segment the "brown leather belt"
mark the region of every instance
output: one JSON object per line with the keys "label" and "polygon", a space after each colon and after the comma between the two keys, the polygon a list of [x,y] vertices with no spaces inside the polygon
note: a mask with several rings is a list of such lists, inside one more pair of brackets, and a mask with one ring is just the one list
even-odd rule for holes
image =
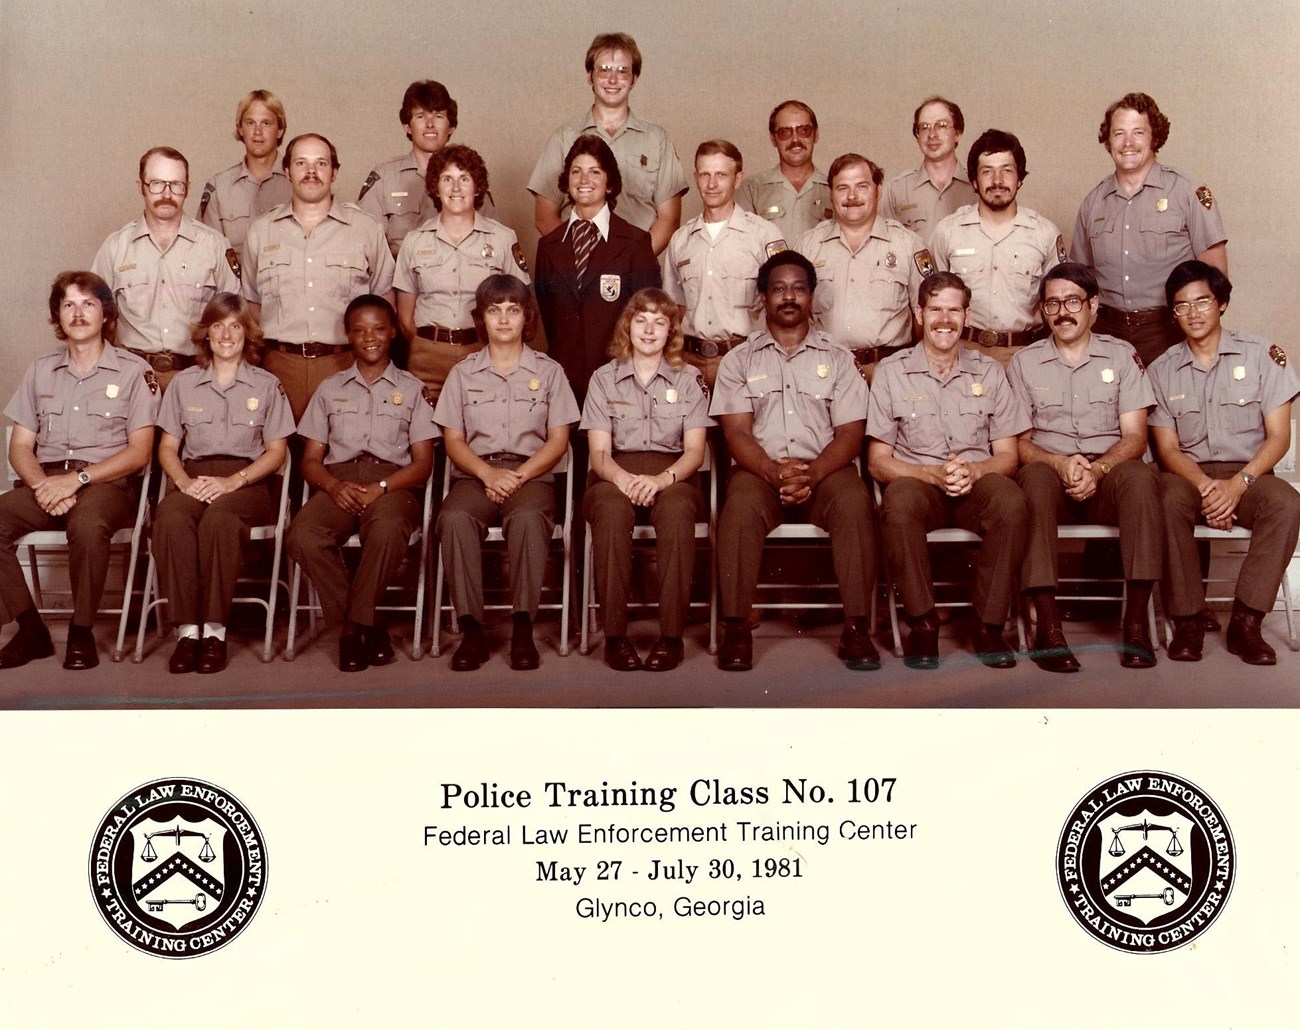
{"label": "brown leather belt", "polygon": [[303,357],[309,359],[336,355],[350,349],[350,344],[294,343],[270,339],[265,339],[264,343],[266,347],[278,351]]}
{"label": "brown leather belt", "polygon": [[52,474],[69,471],[80,471],[90,466],[92,462],[81,460],[66,460],[62,461],[41,463],[41,467],[44,472],[48,474]]}
{"label": "brown leather belt", "polygon": [[886,345],[880,345],[872,347],[853,349],[852,351],[856,363],[861,365],[877,363],[892,354],[909,348],[912,344],[894,346]]}
{"label": "brown leather belt", "polygon": [[697,336],[687,335],[684,338],[685,349],[703,358],[712,358],[724,356],[730,349],[744,342],[745,336],[733,336],[723,339],[704,339]]}
{"label": "brown leather belt", "polygon": [[478,343],[478,338],[476,328],[472,327],[461,329],[453,329],[436,324],[417,327],[417,335],[421,338],[436,342],[460,346]]}
{"label": "brown leather belt", "polygon": [[386,465],[395,463],[387,459],[381,458],[369,452],[363,452],[348,460],[352,462],[368,464],[379,464]]}
{"label": "brown leather belt", "polygon": [[1133,311],[1128,311],[1104,305],[1099,305],[1099,317],[1103,317],[1127,327],[1133,327],[1160,322],[1170,322],[1172,318],[1170,309],[1166,307],[1157,307]]}
{"label": "brown leather belt", "polygon": [[141,358],[150,364],[155,372],[165,373],[180,370],[194,365],[197,361],[194,356],[179,354],[167,351],[157,352],[147,352],[131,348],[125,348],[131,353]]}
{"label": "brown leather belt", "polygon": [[1016,332],[998,332],[967,325],[962,329],[961,338],[988,347],[1023,347],[1047,336],[1051,332],[1044,327],[1036,330]]}
{"label": "brown leather belt", "polygon": [[496,452],[481,456],[483,460],[487,462],[496,461],[503,461],[523,463],[528,460],[528,456],[509,452]]}

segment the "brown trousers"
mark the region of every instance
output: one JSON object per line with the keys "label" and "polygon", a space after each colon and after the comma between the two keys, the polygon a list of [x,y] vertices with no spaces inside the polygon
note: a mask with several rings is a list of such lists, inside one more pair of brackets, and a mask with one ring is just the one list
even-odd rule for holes
{"label": "brown trousers", "polygon": [[296,422],[300,421],[309,401],[320,383],[333,374],[351,367],[355,361],[355,356],[350,347],[335,354],[310,358],[268,348],[263,357],[262,367],[276,376],[282,384]]}
{"label": "brown trousers", "polygon": [[482,349],[486,344],[480,343],[459,345],[439,342],[417,336],[411,340],[408,361],[408,370],[426,386],[426,396],[430,404],[436,405],[437,400],[452,368],[463,359]]}

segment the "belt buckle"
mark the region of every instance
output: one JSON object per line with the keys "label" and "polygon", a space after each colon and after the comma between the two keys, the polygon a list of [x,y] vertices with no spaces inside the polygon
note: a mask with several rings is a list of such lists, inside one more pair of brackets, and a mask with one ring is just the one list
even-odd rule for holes
{"label": "belt buckle", "polygon": [[978,334],[978,341],[980,345],[988,347],[994,347],[998,345],[998,340],[999,334],[993,330],[981,329]]}
{"label": "belt buckle", "polygon": [[698,349],[700,356],[711,359],[719,356],[720,350],[718,342],[710,340],[701,340]]}
{"label": "belt buckle", "polygon": [[150,363],[155,371],[165,373],[172,371],[174,364],[172,357],[166,353],[151,354]]}

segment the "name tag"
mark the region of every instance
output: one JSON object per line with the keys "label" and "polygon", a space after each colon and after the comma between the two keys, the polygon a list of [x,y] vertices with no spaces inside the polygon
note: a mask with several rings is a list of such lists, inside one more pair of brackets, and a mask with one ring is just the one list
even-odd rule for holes
{"label": "name tag", "polygon": [[688,258],[678,262],[676,267],[680,269],[690,264],[692,259]]}
{"label": "name tag", "polygon": [[1180,394],[1176,395],[1171,395],[1169,399],[1171,402],[1180,400],[1185,399],[1186,395],[1184,394]]}
{"label": "name tag", "polygon": [[138,263],[130,263],[118,267],[118,272],[125,272],[133,270],[138,267]]}
{"label": "name tag", "polygon": [[958,248],[952,252],[954,257],[971,256],[976,254],[976,248]]}
{"label": "name tag", "polygon": [[280,243],[273,243],[271,244],[267,244],[262,247],[262,253],[271,252],[280,249]]}
{"label": "name tag", "polygon": [[409,195],[409,191],[395,191],[390,193],[391,197],[399,198],[403,198]]}
{"label": "name tag", "polygon": [[746,381],[750,383],[759,381],[767,379],[768,375],[765,373],[754,376],[748,377]]}
{"label": "name tag", "polygon": [[919,207],[919,204],[916,203],[912,203],[901,206],[899,209],[900,212],[913,210]]}

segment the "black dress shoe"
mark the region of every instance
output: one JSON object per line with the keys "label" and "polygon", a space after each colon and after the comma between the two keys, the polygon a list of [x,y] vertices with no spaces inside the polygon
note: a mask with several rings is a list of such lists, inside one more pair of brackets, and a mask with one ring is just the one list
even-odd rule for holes
{"label": "black dress shoe", "polygon": [[1229,653],[1239,656],[1244,663],[1260,666],[1275,666],[1277,661],[1275,650],[1262,639],[1261,628],[1263,613],[1246,607],[1239,602],[1234,602],[1234,608],[1226,631],[1226,646]]}
{"label": "black dress shoe", "polygon": [[1201,622],[1204,632],[1209,633],[1216,633],[1222,631],[1222,625],[1212,611],[1207,608],[1201,611],[1197,617]]}
{"label": "black dress shoe", "polygon": [[1205,630],[1203,621],[1200,614],[1188,617],[1174,617],[1175,629],[1167,649],[1168,658],[1172,661],[1189,662],[1202,661]]}
{"label": "black dress shoe", "polygon": [[725,671],[748,671],[752,669],[753,659],[752,633],[746,620],[729,620],[724,621],[724,635],[718,658],[718,667]]}
{"label": "black dress shoe", "polygon": [[362,631],[366,644],[368,662],[370,666],[383,666],[392,662],[396,655],[387,628],[382,625],[376,624],[369,627],[364,627]]}
{"label": "black dress shoe", "polygon": [[198,667],[199,662],[200,640],[195,637],[185,637],[179,639],[173,652],[168,661],[168,672],[174,674],[178,674],[194,672]]}
{"label": "black dress shoe", "polygon": [[200,650],[197,671],[201,674],[211,674],[223,671],[227,664],[227,646],[225,640],[211,635],[203,639]]}
{"label": "black dress shoe", "polygon": [[607,666],[615,671],[636,671],[642,669],[642,662],[635,648],[626,636],[607,637],[604,646],[604,660]]}
{"label": "black dress shoe", "polygon": [[93,632],[89,627],[70,625],[63,668],[67,670],[83,670],[96,667],[99,663],[97,647]]}
{"label": "black dress shoe", "polygon": [[645,670],[655,672],[671,671],[681,663],[684,653],[683,640],[679,638],[660,637],[651,647],[643,664]]}
{"label": "black dress shoe", "polygon": [[473,671],[479,668],[488,660],[489,654],[488,642],[481,626],[475,620],[461,619],[463,638],[452,657],[451,667],[454,672]]}
{"label": "black dress shoe", "polygon": [[1081,667],[1079,662],[1070,649],[1061,627],[1057,626],[1040,626],[1035,637],[1034,647],[1031,658],[1041,670],[1055,673],[1077,673]]}
{"label": "black dress shoe", "polygon": [[904,644],[904,665],[910,668],[922,670],[938,669],[939,664],[938,634],[939,624],[937,613],[933,609],[914,621]]}
{"label": "black dress shoe", "polygon": [[864,617],[856,617],[845,620],[838,648],[838,656],[845,664],[848,669],[855,671],[873,671],[881,668],[880,656],[871,639],[868,619]]}
{"label": "black dress shoe", "polygon": [[42,625],[40,630],[28,630],[21,628],[0,651],[0,669],[18,668],[33,660],[50,657],[54,654],[54,646],[47,630]]}
{"label": "black dress shoe", "polygon": [[975,635],[974,645],[977,659],[988,668],[1003,669],[1012,668],[1017,664],[1013,649],[1006,642],[1000,629],[980,623]]}
{"label": "black dress shoe", "polygon": [[355,672],[365,670],[368,666],[368,662],[364,637],[359,629],[354,629],[341,635],[339,642],[339,669],[343,672]]}
{"label": "black dress shoe", "polygon": [[540,655],[534,643],[530,629],[525,636],[516,630],[512,636],[509,655],[510,664],[513,669],[519,671],[530,671],[538,669],[540,665]]}
{"label": "black dress shoe", "polygon": [[1126,622],[1123,627],[1123,649],[1120,661],[1122,667],[1132,669],[1154,668],[1157,663],[1146,622]]}

